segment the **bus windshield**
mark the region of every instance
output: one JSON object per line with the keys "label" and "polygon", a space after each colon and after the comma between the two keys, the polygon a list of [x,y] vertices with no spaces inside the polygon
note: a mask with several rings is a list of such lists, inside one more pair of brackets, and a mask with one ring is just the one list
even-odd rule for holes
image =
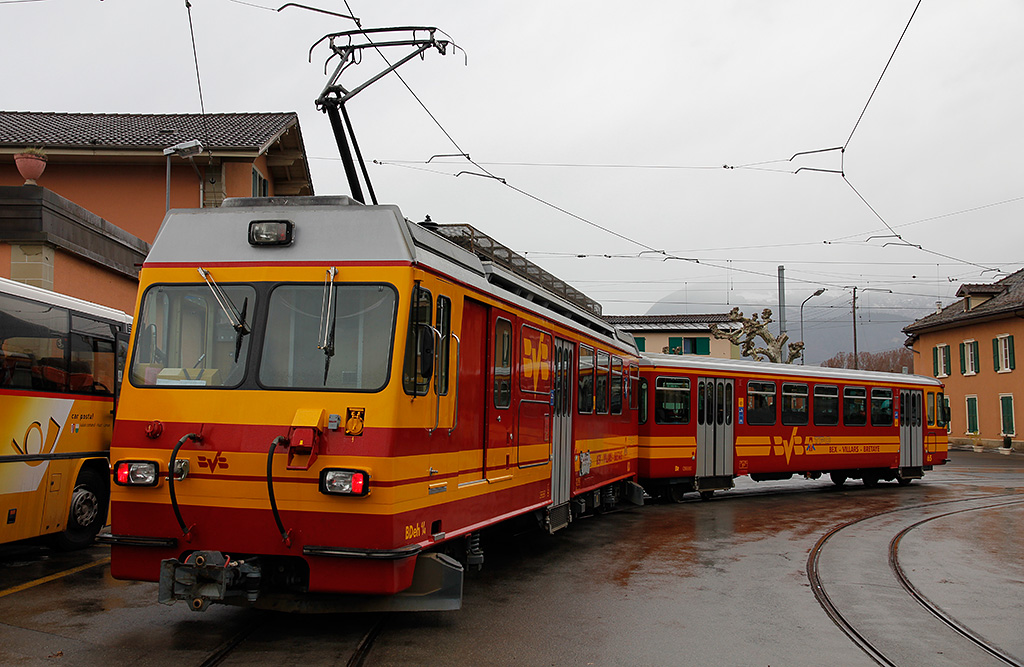
{"label": "bus windshield", "polygon": [[[224,308],[217,301],[217,294],[206,284],[192,285],[158,285],[147,290],[142,301],[140,318],[136,325],[136,339],[129,378],[134,386],[171,386],[226,387],[237,386],[243,379],[251,336],[240,337]],[[253,312],[255,304],[255,289],[247,285],[222,285],[218,288],[238,310]]]}

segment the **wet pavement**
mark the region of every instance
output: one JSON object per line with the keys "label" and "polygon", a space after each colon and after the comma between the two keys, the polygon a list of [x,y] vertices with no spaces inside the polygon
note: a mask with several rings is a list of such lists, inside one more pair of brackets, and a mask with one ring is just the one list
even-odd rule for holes
{"label": "wet pavement", "polygon": [[0,665],[45,665],[346,665],[370,631],[379,631],[364,658],[367,665],[854,665],[877,664],[821,607],[808,575],[808,556],[819,545],[816,564],[821,585],[845,619],[887,658],[900,665],[999,664],[996,657],[966,642],[898,582],[889,554],[909,583],[928,604],[1005,655],[1024,661],[1024,570],[1020,527],[1024,518],[1024,456],[955,451],[951,463],[906,487],[883,483],[871,490],[854,481],[839,489],[825,479],[759,483],[738,479],[737,488],[708,500],[654,505],[581,520],[555,535],[498,533],[485,535],[485,569],[468,574],[462,611],[382,616],[293,616],[216,606],[203,613],[156,604],[156,585],[111,580],[104,546],[66,555],[35,547],[0,547]]}

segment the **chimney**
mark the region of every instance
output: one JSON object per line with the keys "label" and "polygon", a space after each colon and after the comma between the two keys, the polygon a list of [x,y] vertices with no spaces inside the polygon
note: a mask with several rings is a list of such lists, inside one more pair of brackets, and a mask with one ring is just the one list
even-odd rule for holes
{"label": "chimney", "polygon": [[942,310],[942,303],[941,301],[937,301],[935,302],[936,308],[936,314],[940,314]]}

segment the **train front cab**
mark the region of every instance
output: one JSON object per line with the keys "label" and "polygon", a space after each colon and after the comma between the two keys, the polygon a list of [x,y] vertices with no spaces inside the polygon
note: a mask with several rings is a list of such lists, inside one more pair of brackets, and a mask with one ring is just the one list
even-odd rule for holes
{"label": "train front cab", "polygon": [[[571,363],[580,344],[579,332],[541,317],[522,305],[468,285],[472,277],[431,269],[426,263],[353,261],[268,263],[268,259],[203,264],[168,260],[159,239],[142,273],[136,332],[113,445],[112,572],[116,578],[160,581],[162,601],[185,600],[201,611],[211,601],[313,610],[318,605],[341,610],[358,608],[337,595],[357,595],[391,609],[452,609],[461,603],[462,562],[474,565],[482,559],[477,538],[482,528],[533,512],[550,521],[552,508],[564,506],[567,523],[572,499],[589,509],[610,499],[606,487],[635,478],[635,411],[621,409],[628,346],[594,338],[589,346],[602,352],[590,381],[607,392],[608,405],[585,417],[572,409],[577,378]],[[227,209],[200,215],[224,217],[202,229],[243,235],[253,212]],[[357,235],[368,207],[352,210],[352,229],[333,219],[330,233]],[[308,243],[326,247],[313,225],[295,222]],[[267,219],[295,217],[295,211],[259,212]]]}

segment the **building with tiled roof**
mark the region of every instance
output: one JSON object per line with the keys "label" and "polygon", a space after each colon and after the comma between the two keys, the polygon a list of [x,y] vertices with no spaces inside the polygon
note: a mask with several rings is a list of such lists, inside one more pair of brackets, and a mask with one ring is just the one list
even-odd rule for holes
{"label": "building with tiled roof", "polygon": [[[1010,444],[1019,448],[1016,430],[1016,404],[1024,399],[1024,373],[1015,369],[1015,336],[1024,335],[1024,268],[994,283],[961,285],[957,293],[957,301],[914,322],[903,330],[915,353],[915,373],[937,377],[943,380],[951,412],[950,441],[992,447]],[[933,419],[933,406],[927,406],[928,418]]]}
{"label": "building with tiled roof", "polygon": [[[134,307],[135,267],[155,237],[167,209],[219,206],[226,197],[312,195],[313,187],[297,115],[292,112],[200,114],[107,114],[0,111],[0,275],[99,302],[130,311]],[[28,149],[42,149],[46,157],[43,173],[27,186],[14,157]]]}
{"label": "building with tiled roof", "polygon": [[710,324],[717,324],[720,329],[727,330],[739,326],[729,320],[729,314],[720,314],[632,315],[605,315],[604,320],[633,335],[640,350],[657,353],[706,355],[718,358],[739,358],[739,347],[726,340],[715,339],[711,335]]}

